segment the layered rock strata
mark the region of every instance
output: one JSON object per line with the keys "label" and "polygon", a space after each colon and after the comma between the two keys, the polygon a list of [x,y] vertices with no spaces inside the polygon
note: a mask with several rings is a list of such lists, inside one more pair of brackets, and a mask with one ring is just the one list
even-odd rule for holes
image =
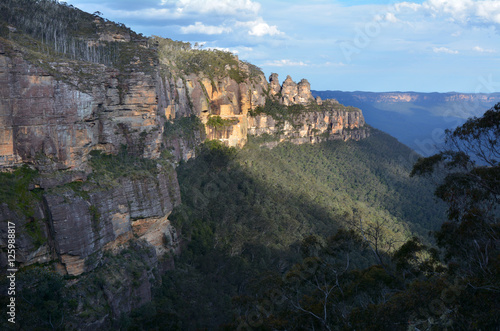
{"label": "layered rock strata", "polygon": [[[253,116],[251,111],[264,106],[269,97],[285,105],[321,105],[322,101],[313,99],[307,79],[295,84],[289,75],[280,86],[278,74],[271,74],[268,83],[262,73],[251,72],[249,65],[238,60],[224,68],[226,75],[216,78],[200,72],[187,74],[165,67],[154,52],[146,52],[144,57],[130,55],[119,68],[101,64],[55,59],[51,62],[36,60],[25,50],[4,39],[0,41],[0,168],[11,169],[21,164],[30,164],[42,174],[37,185],[43,191],[43,198],[35,208],[33,219],[44,220],[40,235],[47,240],[39,247],[22,234],[19,262],[25,264],[58,260],[65,274],[77,275],[90,270],[95,266],[89,259],[107,249],[114,249],[132,238],[143,238],[153,246],[159,255],[178,248],[176,235],[167,218],[173,207],[180,203],[179,189],[174,170],[165,170],[155,177],[117,179],[116,184],[104,190],[88,186],[84,193],[63,189],[69,182],[85,181],[92,170],[89,165],[90,153],[93,149],[115,154],[125,145],[134,156],[156,160],[164,150],[171,150],[174,163],[196,156],[196,148],[204,139],[217,139],[230,146],[244,147],[249,135],[259,136],[266,134],[277,136],[279,141],[289,140],[295,143],[316,142],[328,139],[362,139],[367,135],[361,110],[348,110],[329,100],[331,107],[305,111],[300,115],[283,122],[264,114]],[[165,134],[165,123],[174,123],[193,116],[201,122],[200,128],[169,136]],[[0,220],[19,220],[20,224],[29,222],[18,212],[1,203]],[[118,38],[120,43],[133,43],[128,39]],[[239,73],[240,80],[232,76],[234,72]]]}
{"label": "layered rock strata", "polygon": [[315,143],[328,140],[358,140],[366,138],[369,133],[365,126],[364,118],[360,110],[337,110],[333,107],[329,110],[310,112],[306,112],[290,120],[279,121],[269,115],[260,115],[253,117],[249,117],[249,134],[255,136],[269,135],[276,136],[278,141],[290,141],[295,144],[310,143]]}
{"label": "layered rock strata", "polygon": [[86,259],[93,254],[98,254],[101,250],[114,248],[135,237],[147,241],[154,247],[159,257],[171,249],[176,250],[178,246],[175,231],[171,226],[167,218],[174,206],[180,204],[180,197],[175,172],[158,175],[154,178],[131,179],[127,178],[119,178],[116,186],[105,190],[94,187],[87,187],[86,190],[90,190],[85,198],[72,191],[49,193],[43,196],[49,214],[50,234],[54,244],[54,250],[64,266],[67,273],[71,275],[78,275],[95,267],[89,263],[85,264]]}
{"label": "layered rock strata", "polygon": [[[322,104],[321,100],[313,100],[307,79],[296,84],[289,75],[281,85],[277,74],[272,74],[268,83],[260,70],[226,53],[212,62],[215,69],[209,72],[211,64],[194,69],[190,61],[177,67],[154,43],[108,21],[92,16],[94,21],[88,35],[47,43],[14,27],[0,30],[0,170],[11,172],[25,164],[37,173],[33,178],[14,175],[18,181],[28,180],[23,192],[9,190],[20,196],[0,202],[0,225],[12,221],[16,226],[16,268],[36,263],[51,263],[61,274],[78,276],[74,282],[79,282],[78,313],[85,317],[84,306],[108,307],[106,313],[82,324],[89,328],[110,328],[108,312],[114,318],[151,300],[151,286],[161,280],[159,272],[173,266],[172,255],[180,253],[181,241],[168,218],[174,207],[180,204],[180,191],[174,167],[176,163],[196,156],[196,149],[205,139],[217,139],[230,146],[244,147],[249,135],[259,136],[267,134],[296,143],[315,142],[325,139],[360,139],[366,136],[361,112],[337,107],[309,110],[285,121],[279,121],[269,115],[251,116],[258,107],[264,107],[269,98],[285,106]],[[124,149],[132,157],[120,159],[123,163],[132,162],[128,167],[103,171],[107,164],[93,164],[96,150],[119,157]],[[7,226],[0,228],[0,267],[6,271]],[[84,283],[96,274],[102,276],[98,287]],[[191,56],[196,51],[180,46],[174,52]],[[81,55],[63,53],[70,46]],[[19,184],[6,175],[6,183]],[[174,41],[166,46],[178,47]],[[220,65],[221,58],[228,62]]]}
{"label": "layered rock strata", "polygon": [[[154,77],[139,71],[121,72],[115,69],[95,64],[84,64],[77,62],[55,62],[49,64],[53,72],[51,73],[27,61],[21,52],[0,40],[0,131],[0,167],[10,167],[23,163],[33,163],[40,169],[49,171],[66,169],[81,170],[85,168],[89,152],[94,149],[100,149],[115,153],[123,143],[145,157],[154,158],[159,156],[162,119],[158,118],[157,107],[156,82]],[[65,79],[57,79],[53,73],[60,75]]]}

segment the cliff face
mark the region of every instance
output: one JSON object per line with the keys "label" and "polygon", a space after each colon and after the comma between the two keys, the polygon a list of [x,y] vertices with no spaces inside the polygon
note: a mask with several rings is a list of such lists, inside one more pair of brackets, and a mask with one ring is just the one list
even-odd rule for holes
{"label": "cliff face", "polygon": [[0,165],[6,167],[27,162],[39,162],[40,157],[56,159],[55,168],[78,168],[85,164],[88,151],[87,146],[97,142],[97,127],[92,112],[92,96],[64,83],[58,81],[52,76],[37,67],[26,62],[20,53],[10,49],[10,54],[6,54],[5,45],[0,43],[0,97],[2,101],[0,108],[0,129],[2,133],[0,143]]}
{"label": "cliff face", "polygon": [[[361,139],[368,136],[361,111],[344,107],[333,101],[323,102],[313,100],[308,81],[293,82],[290,76],[279,86],[277,74],[272,74],[268,83],[262,73],[252,73],[249,65],[237,60],[225,66],[222,74],[215,78],[200,72],[185,74],[177,68],[163,65],[155,58],[131,56],[122,68],[93,63],[61,60],[35,65],[26,51],[7,40],[0,40],[0,97],[3,101],[0,107],[0,167],[7,168],[26,163],[31,164],[42,174],[37,185],[44,192],[35,219],[48,221],[42,226],[46,243],[34,251],[28,238],[18,261],[25,264],[58,260],[66,273],[76,276],[95,267],[88,258],[106,249],[119,245],[135,237],[143,238],[154,246],[158,254],[175,249],[176,245],[165,248],[162,243],[165,236],[176,242],[175,231],[168,223],[168,215],[180,201],[178,184],[173,169],[164,169],[154,178],[120,178],[106,190],[88,184],[84,194],[62,188],[75,181],[87,182],[87,176],[96,170],[89,167],[90,153],[93,149],[116,155],[123,145],[134,156],[154,160],[159,158],[163,146],[173,154],[173,162],[196,156],[196,148],[204,139],[217,139],[231,146],[241,147],[246,143],[248,134],[258,136],[265,134],[275,136],[277,141],[289,140],[295,143],[317,142],[329,139]],[[265,113],[255,115],[253,111],[266,105],[266,90],[272,99],[284,106],[296,105],[304,109],[299,114],[281,119]],[[169,134],[166,126],[195,118],[201,124]],[[3,205],[1,219],[23,218],[19,212]],[[237,71],[239,76],[231,77]]]}
{"label": "cliff face", "polygon": [[327,140],[333,140],[337,139],[344,140],[352,139],[356,140],[365,139],[368,135],[368,131],[365,127],[365,122],[361,111],[357,110],[339,110],[334,108],[340,108],[332,105],[329,110],[304,113],[290,120],[286,120],[282,124],[270,115],[260,115],[249,118],[249,133],[254,136],[271,135],[279,135],[279,141],[290,141],[297,144],[308,143],[315,143]]}
{"label": "cliff face", "polygon": [[[19,267],[51,261],[59,273],[74,276],[104,271],[108,282],[101,288],[115,317],[150,300],[152,284],[160,280],[153,270],[172,267],[173,259],[164,257],[179,253],[181,244],[176,231],[167,219],[174,207],[180,204],[180,191],[174,166],[177,162],[195,157],[197,147],[206,139],[217,139],[230,146],[244,147],[249,136],[273,135],[275,142],[289,140],[295,143],[317,142],[328,139],[361,139],[367,136],[361,111],[344,107],[333,101],[323,102],[313,99],[307,79],[295,84],[289,75],[282,85],[274,73],[268,82],[259,69],[226,52],[193,50],[182,43],[157,38],[145,41],[129,31],[87,14],[79,14],[95,34],[72,39],[64,47],[57,43],[45,45],[35,38],[24,35],[21,28],[12,27],[7,34],[0,24],[0,171],[0,179],[11,186],[6,197],[0,203],[0,224],[13,221],[18,228],[16,261]],[[140,250],[141,271],[134,270],[134,282],[130,270],[106,271],[105,265],[132,245]],[[281,107],[296,106],[299,113],[279,118],[261,111],[270,102],[277,102]],[[8,235],[6,227],[0,227],[0,267],[6,271],[7,260],[5,252]],[[120,278],[126,285],[113,287],[111,283]],[[22,165],[29,165],[29,175],[17,169]],[[71,53],[63,53],[75,44],[82,46]],[[138,281],[142,286],[132,289],[130,284]],[[46,6],[61,6],[55,2]]]}
{"label": "cliff face", "polygon": [[295,106],[299,111],[290,110],[266,115],[266,110],[248,116],[248,133],[253,136],[267,135],[276,137],[276,142],[265,144],[271,146],[280,141],[289,141],[296,144],[321,142],[321,141],[337,139],[346,140],[350,139],[359,140],[368,136],[368,131],[365,127],[365,122],[361,110],[343,106],[333,99],[323,102],[320,98],[314,99],[310,90],[310,84],[303,78],[297,85],[289,75],[280,87],[278,80],[278,74],[272,74],[269,79],[270,83],[270,94],[283,106]]}
{"label": "cliff face", "polygon": [[159,156],[161,139],[161,120],[157,111],[156,77],[140,72],[121,72],[103,65],[85,64],[74,62],[53,62],[48,64],[50,72],[27,61],[25,55],[6,41],[0,41],[0,97],[3,101],[0,107],[0,129],[2,133],[0,144],[0,167],[9,167],[23,163],[32,163],[40,169],[49,171],[66,169],[84,170],[91,150],[98,149],[115,154],[121,145],[125,144],[145,157],[154,158]]}
{"label": "cliff face", "polygon": [[[118,178],[115,187],[109,187],[105,190],[91,185],[85,188],[86,196],[79,195],[71,190],[44,195],[44,204],[47,208],[50,225],[50,238],[54,246],[54,250],[68,274],[76,276],[97,266],[89,263],[88,258],[95,254],[99,255],[105,250],[113,249],[134,238],[143,239],[154,247],[158,256],[178,248],[175,232],[167,218],[174,206],[180,204],[180,197],[175,172],[159,174],[155,177],[147,177],[134,179],[126,178]],[[96,263],[100,259],[94,259]],[[171,241],[168,245],[164,243]]]}
{"label": "cliff face", "polygon": [[[31,164],[41,173],[37,187],[45,193],[35,209],[34,219],[42,223],[41,235],[46,243],[35,249],[28,236],[23,236],[25,244],[20,247],[18,262],[25,264],[55,260],[60,262],[63,271],[71,275],[77,275],[93,269],[96,263],[88,263],[89,258],[135,237],[144,239],[154,246],[158,255],[175,248],[175,231],[169,224],[167,217],[175,205],[181,202],[174,168],[164,168],[155,177],[133,178],[120,178],[105,190],[97,185],[87,187],[83,196],[63,187],[74,180],[85,181],[92,170],[88,163],[92,149],[116,154],[125,144],[130,153],[139,157],[154,159],[159,157],[165,119],[158,110],[158,74],[153,71],[145,72],[142,61],[154,60],[131,58],[124,70],[103,65],[70,61],[58,61],[36,65],[26,59],[31,55],[7,40],[0,40],[0,129],[2,133],[0,143],[0,167],[7,168],[26,163]],[[2,203],[1,220],[20,220],[24,218],[21,212]],[[170,237],[171,247],[163,245],[164,236]]]}
{"label": "cliff face", "polygon": [[[141,59],[133,57],[124,71],[98,64],[79,63],[74,61],[48,63],[49,71],[26,60],[26,55],[5,41],[0,44],[0,99],[5,100],[0,107],[0,167],[10,167],[25,163],[31,163],[41,170],[47,171],[68,169],[86,171],[89,152],[93,150],[103,150],[109,153],[116,153],[123,144],[140,156],[154,159],[159,157],[162,144],[170,148],[177,161],[195,156],[195,147],[205,139],[218,139],[230,146],[242,147],[247,142],[247,134],[257,132],[262,119],[253,119],[248,112],[264,105],[266,101],[265,91],[284,105],[306,105],[314,100],[311,94],[309,83],[304,79],[297,84],[288,76],[280,87],[277,74],[272,74],[268,84],[262,73],[238,82],[229,76],[229,70],[237,70],[249,77],[250,71],[245,63],[238,61],[236,66],[226,66],[226,75],[215,80],[202,72],[185,75],[176,71],[168,77],[160,73],[154,59]],[[192,115],[197,116],[205,126],[204,132],[198,132],[190,139],[163,139],[164,125],[167,120],[173,121]],[[227,123],[222,127],[207,125],[209,117],[219,117]],[[144,64],[148,65],[151,72],[144,72]],[[343,115],[330,113],[328,118]],[[317,129],[324,133],[320,128],[311,127],[309,131]],[[345,123],[340,117],[338,123]]]}

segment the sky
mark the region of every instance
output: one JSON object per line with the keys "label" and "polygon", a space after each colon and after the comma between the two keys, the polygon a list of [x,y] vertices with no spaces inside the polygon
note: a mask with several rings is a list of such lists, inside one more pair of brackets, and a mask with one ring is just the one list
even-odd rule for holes
{"label": "sky", "polygon": [[272,73],[278,73],[282,82],[289,74],[295,82],[307,78],[313,90],[369,91],[377,92],[396,91],[435,92],[500,92],[500,0],[423,0],[419,1],[347,0],[213,0],[66,0],[65,2],[90,13],[101,12],[104,18],[127,25],[135,31],[148,36],[154,35],[184,41],[205,49],[220,49],[234,52],[241,59],[259,66],[268,77]]}

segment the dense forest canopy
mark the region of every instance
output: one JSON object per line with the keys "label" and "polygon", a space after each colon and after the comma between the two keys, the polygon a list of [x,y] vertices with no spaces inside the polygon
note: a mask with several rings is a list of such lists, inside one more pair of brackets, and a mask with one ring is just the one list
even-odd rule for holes
{"label": "dense forest canopy", "polygon": [[[409,177],[412,163],[412,152],[389,136],[375,130],[372,136],[359,142],[332,141],[316,145],[295,145],[284,143],[270,150],[250,141],[246,147],[238,151],[224,146],[214,141],[205,144],[199,157],[180,165],[178,171],[183,203],[170,217],[189,243],[176,263],[176,270],[167,273],[162,286],[152,303],[123,321],[127,327],[151,328],[157,325],[168,325],[173,329],[217,328],[224,323],[229,330],[241,327],[272,329],[309,329],[306,325],[335,328],[349,325],[348,312],[381,300],[404,287],[405,280],[399,279],[396,263],[404,271],[406,279],[419,272],[412,269],[416,260],[427,264],[426,274],[440,268],[435,256],[426,250],[430,248],[428,231],[438,229],[444,217],[444,208],[433,199],[431,181]],[[321,292],[313,282],[316,277],[329,287],[328,316],[322,321],[303,311],[322,303]],[[318,301],[299,305],[302,296]],[[407,253],[419,255],[414,261],[407,262]],[[426,239],[411,239],[418,232]],[[288,282],[289,277],[299,277],[298,281]],[[340,311],[347,317],[338,319]],[[332,284],[333,279],[341,285]],[[408,239],[413,244],[404,244]]]}

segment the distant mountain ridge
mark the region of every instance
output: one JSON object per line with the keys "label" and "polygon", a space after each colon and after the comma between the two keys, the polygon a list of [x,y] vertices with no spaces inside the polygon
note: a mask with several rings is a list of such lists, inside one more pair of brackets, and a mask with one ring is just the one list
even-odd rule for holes
{"label": "distant mountain ridge", "polygon": [[315,91],[321,93],[328,92],[348,94],[360,100],[375,102],[387,101],[402,102],[413,102],[417,101],[421,102],[428,101],[440,102],[467,101],[494,102],[500,101],[500,93],[467,93],[449,92],[445,93],[433,92],[429,93],[417,92],[402,92],[398,91],[388,92],[374,92],[356,91],[352,92],[336,91]]}
{"label": "distant mountain ridge", "polygon": [[500,93],[464,93],[452,92],[444,93],[396,92],[372,92],[356,91],[352,92],[338,91],[316,91],[312,90],[313,97],[332,98],[347,106],[352,106],[362,109],[367,124],[384,131],[390,134],[419,153],[425,155],[430,155],[436,152],[442,142],[444,130],[453,128],[464,123],[467,118],[474,116],[480,116],[487,110],[500,101]]}

